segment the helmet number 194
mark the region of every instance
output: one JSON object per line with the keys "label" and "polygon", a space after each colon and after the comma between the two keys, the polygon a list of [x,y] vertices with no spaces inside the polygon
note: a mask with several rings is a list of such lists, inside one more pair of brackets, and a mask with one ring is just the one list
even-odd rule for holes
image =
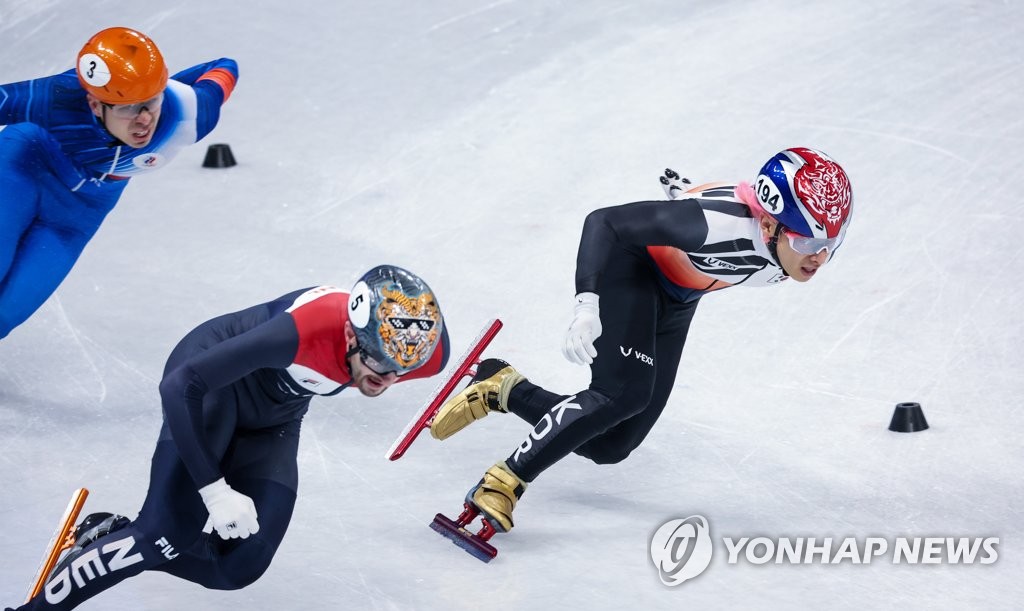
{"label": "helmet number 194", "polygon": [[758,177],[757,184],[757,196],[764,207],[772,214],[778,214],[782,209],[784,205],[783,199],[775,185],[769,178],[762,174]]}

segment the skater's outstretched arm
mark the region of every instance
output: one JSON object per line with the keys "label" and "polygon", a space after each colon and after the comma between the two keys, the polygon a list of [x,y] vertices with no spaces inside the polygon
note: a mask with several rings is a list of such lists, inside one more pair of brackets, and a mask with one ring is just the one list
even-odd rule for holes
{"label": "skater's outstretched arm", "polygon": [[203,64],[197,65],[177,73],[170,78],[192,87],[196,94],[197,112],[196,129],[196,141],[201,140],[213,130],[219,120],[220,108],[228,99],[232,93],[239,77],[238,67],[234,59],[222,58]]}

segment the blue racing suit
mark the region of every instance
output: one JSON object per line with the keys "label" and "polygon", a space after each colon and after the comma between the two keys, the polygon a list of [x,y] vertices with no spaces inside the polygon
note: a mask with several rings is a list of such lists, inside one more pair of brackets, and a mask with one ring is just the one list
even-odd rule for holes
{"label": "blue racing suit", "polygon": [[58,287],[119,197],[131,177],[161,168],[183,148],[209,135],[219,120],[220,108],[235,86],[239,70],[232,59],[220,59],[176,73],[168,82],[155,131],[148,145],[135,149],[114,138],[93,113],[74,70],[57,75],[0,86],[0,144],[0,340],[35,312]]}

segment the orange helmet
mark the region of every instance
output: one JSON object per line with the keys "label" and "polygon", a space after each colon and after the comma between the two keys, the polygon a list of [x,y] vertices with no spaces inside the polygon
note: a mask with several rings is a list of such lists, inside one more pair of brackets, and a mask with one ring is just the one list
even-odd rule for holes
{"label": "orange helmet", "polygon": [[160,51],[151,39],[138,31],[122,27],[112,27],[97,33],[86,43],[78,54],[77,71],[78,80],[86,91],[107,104],[132,104],[151,99],[164,90],[168,79],[168,72]]}

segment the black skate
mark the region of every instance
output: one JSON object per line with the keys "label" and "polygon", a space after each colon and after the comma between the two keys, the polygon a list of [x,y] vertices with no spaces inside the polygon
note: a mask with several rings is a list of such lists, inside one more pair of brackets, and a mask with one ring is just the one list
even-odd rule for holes
{"label": "black skate", "polygon": [[74,538],[74,544],[61,559],[51,572],[47,580],[64,570],[76,558],[82,553],[83,549],[103,536],[121,529],[129,524],[130,520],[126,517],[105,512],[100,512],[87,515],[83,521],[76,526],[73,534]]}

